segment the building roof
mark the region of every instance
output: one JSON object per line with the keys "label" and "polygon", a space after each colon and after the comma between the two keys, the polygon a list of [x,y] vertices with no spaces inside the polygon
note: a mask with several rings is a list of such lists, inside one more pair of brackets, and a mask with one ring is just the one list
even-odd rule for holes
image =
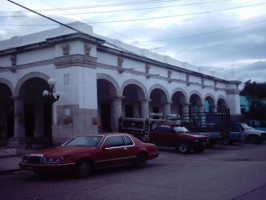
{"label": "building roof", "polygon": [[[215,71],[210,71],[198,66],[192,65],[186,62],[182,62],[172,58],[168,56],[165,56],[151,52],[146,49],[137,48],[137,47],[123,43],[123,42],[95,34],[91,26],[80,22],[73,22],[75,23],[66,24],[78,30],[84,34],[87,34],[96,38],[104,40],[105,42],[103,45],[110,48],[122,51],[133,54],[137,56],[143,57],[163,63],[190,71],[202,74],[224,80],[229,81],[236,81],[236,83],[241,83],[231,74],[222,74]],[[36,43],[44,42],[48,39],[64,35],[67,35],[76,33],[75,31],[61,25],[57,28],[48,30],[27,35],[23,36],[17,36],[7,40],[0,41],[0,51],[5,51],[3,50],[11,49],[28,45]]]}

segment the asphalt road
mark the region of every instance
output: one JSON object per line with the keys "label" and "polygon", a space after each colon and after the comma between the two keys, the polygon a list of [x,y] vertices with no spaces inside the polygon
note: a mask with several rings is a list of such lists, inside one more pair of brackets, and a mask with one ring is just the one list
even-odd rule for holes
{"label": "asphalt road", "polygon": [[160,148],[160,157],[156,159],[149,161],[147,167],[140,169],[136,169],[132,167],[127,167],[98,171],[93,175],[84,179],[76,179],[72,177],[63,177],[59,176],[43,177],[34,174],[22,172],[16,172],[12,174],[0,176],[0,199],[3,200],[59,200],[63,199],[68,200],[117,200],[121,199],[136,200],[172,200],[170,199],[180,200],[266,200],[266,142],[260,145],[243,144],[228,146],[216,145],[215,149],[207,149],[203,154],[193,154],[185,155],[179,154],[170,148]]}

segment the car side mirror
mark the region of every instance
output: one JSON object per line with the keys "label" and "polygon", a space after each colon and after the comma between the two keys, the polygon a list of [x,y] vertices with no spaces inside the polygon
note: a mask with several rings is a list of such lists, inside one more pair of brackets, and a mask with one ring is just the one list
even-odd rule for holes
{"label": "car side mirror", "polygon": [[111,146],[107,144],[103,144],[102,147],[102,149],[105,149],[110,147]]}

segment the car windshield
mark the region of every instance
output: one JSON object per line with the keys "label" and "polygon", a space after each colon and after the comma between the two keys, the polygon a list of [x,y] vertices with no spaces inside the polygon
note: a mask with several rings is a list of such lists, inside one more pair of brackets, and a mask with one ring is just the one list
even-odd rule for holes
{"label": "car windshield", "polygon": [[101,141],[103,137],[104,136],[79,136],[74,138],[73,138],[68,141],[61,146],[98,146]]}
{"label": "car windshield", "polygon": [[246,129],[251,129],[253,128],[244,123],[241,123],[241,125],[244,129],[248,130]]}
{"label": "car windshield", "polygon": [[175,126],[173,127],[176,132],[182,132],[185,133],[190,131],[186,128],[187,127],[182,126]]}

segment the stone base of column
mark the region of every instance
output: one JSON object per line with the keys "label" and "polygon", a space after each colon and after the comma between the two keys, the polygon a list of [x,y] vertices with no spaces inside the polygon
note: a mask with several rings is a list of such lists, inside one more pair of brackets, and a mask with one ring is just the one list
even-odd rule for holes
{"label": "stone base of column", "polygon": [[9,141],[9,146],[13,146],[14,147],[18,146],[22,144],[25,144],[26,142],[26,138],[24,137],[17,137],[13,138],[10,138]]}

